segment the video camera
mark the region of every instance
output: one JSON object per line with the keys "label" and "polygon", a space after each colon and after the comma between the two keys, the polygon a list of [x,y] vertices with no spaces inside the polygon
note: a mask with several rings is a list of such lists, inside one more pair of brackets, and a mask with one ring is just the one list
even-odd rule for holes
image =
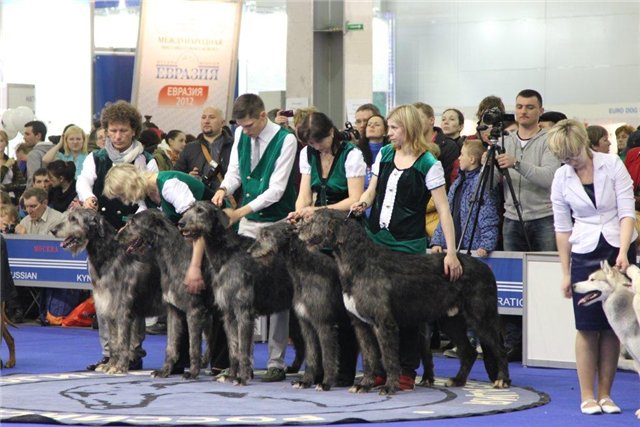
{"label": "video camera", "polygon": [[361,139],[360,138],[360,134],[358,130],[354,128],[351,122],[347,121],[346,123],[345,121],[345,130],[341,131],[339,131],[338,136],[338,138],[342,141],[347,141],[352,139],[352,135],[357,140]]}
{"label": "video camera", "polygon": [[480,121],[486,125],[496,126],[502,123],[507,122],[515,122],[515,115],[503,113],[498,107],[494,107],[484,112]]}

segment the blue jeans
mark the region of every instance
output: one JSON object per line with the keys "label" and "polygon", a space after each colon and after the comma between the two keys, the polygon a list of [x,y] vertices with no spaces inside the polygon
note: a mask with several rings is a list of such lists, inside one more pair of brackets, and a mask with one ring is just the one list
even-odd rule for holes
{"label": "blue jeans", "polygon": [[[524,227],[531,246],[530,251],[536,252],[553,251],[557,250],[555,238],[555,233],[553,220],[553,216],[550,216],[542,218],[524,222]],[[503,245],[505,251],[529,251],[520,222],[504,218],[503,227]]]}

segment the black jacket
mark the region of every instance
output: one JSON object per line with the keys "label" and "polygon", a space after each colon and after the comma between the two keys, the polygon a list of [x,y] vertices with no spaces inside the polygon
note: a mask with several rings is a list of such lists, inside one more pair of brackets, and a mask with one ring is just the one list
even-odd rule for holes
{"label": "black jacket", "polygon": [[[224,176],[228,168],[230,155],[233,144],[233,136],[227,131],[224,128],[221,134],[210,146],[202,134],[198,135],[197,139],[186,145],[175,164],[174,169],[188,174],[196,166],[199,171],[200,177],[206,176],[210,172],[211,168],[202,151],[202,146],[209,150],[212,159],[221,165],[220,173]],[[211,183],[212,189],[217,189],[221,183],[216,179],[212,179]]]}

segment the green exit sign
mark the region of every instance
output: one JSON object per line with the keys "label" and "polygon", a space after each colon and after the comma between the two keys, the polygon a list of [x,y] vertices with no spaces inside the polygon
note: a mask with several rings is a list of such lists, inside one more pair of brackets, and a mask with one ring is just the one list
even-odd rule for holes
{"label": "green exit sign", "polygon": [[346,26],[346,30],[349,31],[356,31],[363,30],[364,28],[364,24],[360,23],[347,23]]}

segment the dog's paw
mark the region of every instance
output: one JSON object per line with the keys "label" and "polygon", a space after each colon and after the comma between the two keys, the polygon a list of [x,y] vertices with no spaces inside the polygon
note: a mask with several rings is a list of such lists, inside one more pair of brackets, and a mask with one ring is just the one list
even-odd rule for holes
{"label": "dog's paw", "polygon": [[233,383],[238,380],[236,379],[238,378],[228,375],[219,375],[216,377],[216,381],[222,383]]}
{"label": "dog's paw", "polygon": [[194,380],[198,378],[199,372],[186,371],[182,376],[184,380]]}
{"label": "dog's paw", "polygon": [[506,389],[510,387],[511,381],[509,380],[499,379],[493,382],[493,388],[496,389]]}
{"label": "dog's paw", "polygon": [[638,409],[635,413],[636,416],[639,420],[640,418],[640,409]]}
{"label": "dog's paw", "polygon": [[323,383],[319,383],[321,384],[317,384],[315,388],[317,392],[318,391],[330,391],[331,389],[331,385],[329,384]]}
{"label": "dog's paw", "polygon": [[249,378],[236,377],[232,382],[233,385],[236,386],[247,386],[250,380]]}
{"label": "dog's paw", "polygon": [[454,378],[450,378],[446,381],[445,382],[445,386],[448,387],[461,387],[465,385],[467,380],[463,380],[455,377]]}
{"label": "dog's paw", "polygon": [[351,387],[347,390],[351,393],[367,393],[371,390],[371,386],[367,385],[358,384]]}
{"label": "dog's paw", "polygon": [[169,377],[170,373],[170,369],[160,369],[158,370],[153,370],[151,373],[151,377],[154,378],[165,378]]}
{"label": "dog's paw", "polygon": [[105,372],[110,375],[128,374],[128,370],[126,367],[112,366],[105,371]]}
{"label": "dog's paw", "polygon": [[396,393],[399,389],[399,387],[385,384],[379,387],[379,395],[383,396],[388,395],[392,395]]}
{"label": "dog's paw", "polygon": [[305,389],[310,388],[312,384],[309,382],[302,380],[295,380],[290,382],[294,389]]}

